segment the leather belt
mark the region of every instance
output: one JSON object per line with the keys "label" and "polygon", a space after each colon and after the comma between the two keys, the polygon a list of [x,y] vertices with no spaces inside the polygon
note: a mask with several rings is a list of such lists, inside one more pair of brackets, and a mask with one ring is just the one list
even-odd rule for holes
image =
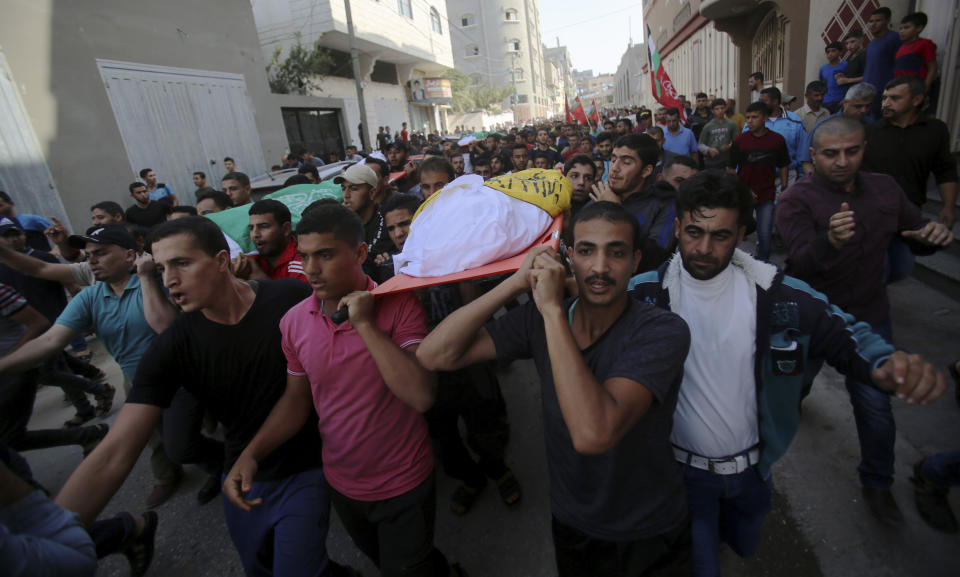
{"label": "leather belt", "polygon": [[673,451],[677,460],[696,468],[720,475],[731,475],[741,473],[759,462],[759,448],[755,447],[737,455],[721,458],[709,458],[689,452],[674,446]]}

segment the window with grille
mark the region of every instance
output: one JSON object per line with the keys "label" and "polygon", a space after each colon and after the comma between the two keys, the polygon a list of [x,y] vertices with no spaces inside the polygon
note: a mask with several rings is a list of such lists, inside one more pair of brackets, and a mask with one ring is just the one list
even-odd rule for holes
{"label": "window with grille", "polygon": [[754,37],[752,45],[752,71],[758,71],[762,73],[766,82],[779,87],[783,87],[786,57],[786,38],[790,22],[776,10],[771,10],[763,19]]}
{"label": "window with grille", "polygon": [[505,11],[504,18],[505,21],[514,22],[519,22],[519,15],[516,9],[509,9]]}

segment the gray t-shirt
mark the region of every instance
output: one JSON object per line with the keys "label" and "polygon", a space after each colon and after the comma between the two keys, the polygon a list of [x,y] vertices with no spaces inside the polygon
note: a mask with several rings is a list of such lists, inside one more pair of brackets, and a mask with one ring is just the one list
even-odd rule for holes
{"label": "gray t-shirt", "polygon": [[[712,119],[701,131],[699,143],[701,147],[700,152],[703,153],[704,165],[709,168],[725,168],[729,160],[729,149],[725,151],[720,150],[722,146],[730,146],[739,134],[736,124],[728,119],[718,120]],[[718,157],[711,157],[706,152],[706,147],[720,149]]]}
{"label": "gray t-shirt", "polygon": [[561,522],[595,538],[611,541],[629,541],[649,538],[672,530],[685,520],[687,509],[683,480],[669,440],[684,362],[690,343],[690,334],[685,322],[676,314],[631,299],[621,317],[594,343],[582,352],[586,364],[600,383],[617,376],[639,382],[652,393],[655,400],[649,409],[613,449],[601,455],[582,455],[575,450],[557,399],[542,317],[532,301],[485,326],[496,346],[498,360],[533,358],[540,376],[546,447],[551,487],[551,507],[553,515]]}

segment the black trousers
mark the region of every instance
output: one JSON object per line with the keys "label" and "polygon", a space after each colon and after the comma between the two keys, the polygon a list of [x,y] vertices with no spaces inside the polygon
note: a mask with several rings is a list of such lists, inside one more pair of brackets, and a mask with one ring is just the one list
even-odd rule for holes
{"label": "black trousers", "polygon": [[552,531],[559,577],[639,577],[643,576],[688,577],[692,571],[692,544],[689,518],[672,531],[650,538],[633,541],[617,542],[597,539],[559,521],[554,517],[552,521]]}
{"label": "black trousers", "polygon": [[224,444],[218,440],[205,436],[201,432],[203,426],[204,410],[200,403],[192,393],[181,387],[174,396],[169,407],[163,411],[162,428],[164,449],[171,460],[179,464],[197,464],[210,474],[219,475],[222,471],[224,459]]}
{"label": "black trousers", "polygon": [[70,429],[27,430],[27,425],[32,415],[37,388],[36,370],[19,374],[0,377],[0,440],[16,451],[23,451],[76,444],[81,446],[91,442],[98,438],[100,433],[96,427],[81,427]]}
{"label": "black trousers", "polygon": [[329,487],[332,504],[356,546],[374,562],[383,577],[448,577],[449,567],[446,558],[434,545],[436,498],[435,478],[433,474],[414,489],[393,498],[377,501],[359,501],[350,498]]}

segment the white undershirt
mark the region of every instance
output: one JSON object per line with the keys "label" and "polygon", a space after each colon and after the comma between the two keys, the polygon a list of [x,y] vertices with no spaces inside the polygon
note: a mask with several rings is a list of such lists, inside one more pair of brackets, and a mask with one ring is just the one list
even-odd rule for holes
{"label": "white undershirt", "polygon": [[671,440],[678,447],[706,457],[719,458],[743,452],[759,443],[754,366],[756,330],[756,289],[740,268],[731,265],[714,278],[704,281],[695,279],[681,266],[677,294],[671,294],[671,309],[685,320],[691,332],[691,347],[684,365],[684,374],[675,415]]}

